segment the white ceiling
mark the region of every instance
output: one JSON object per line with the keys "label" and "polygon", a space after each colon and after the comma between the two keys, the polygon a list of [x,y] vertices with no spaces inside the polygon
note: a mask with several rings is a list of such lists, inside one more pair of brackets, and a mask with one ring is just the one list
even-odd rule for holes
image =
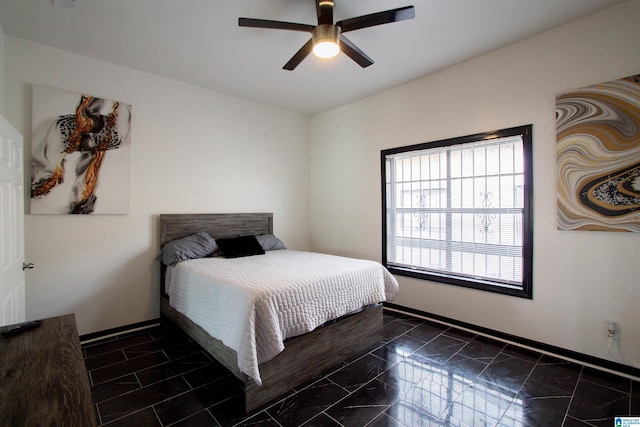
{"label": "white ceiling", "polygon": [[309,38],[308,33],[238,27],[238,17],[247,17],[316,24],[314,0],[0,0],[0,24],[5,35],[22,38],[124,66],[308,115],[319,113],[429,74],[625,1],[615,0],[336,0],[334,19],[338,20],[413,4],[415,8],[416,19],[349,32],[347,37],[376,62],[364,70],[343,54],[332,60],[321,60],[309,55],[293,72],[281,68]]}

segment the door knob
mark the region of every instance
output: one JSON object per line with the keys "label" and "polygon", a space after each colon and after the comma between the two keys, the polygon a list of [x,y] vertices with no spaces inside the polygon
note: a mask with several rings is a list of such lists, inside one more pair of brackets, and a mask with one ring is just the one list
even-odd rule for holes
{"label": "door knob", "polygon": [[22,268],[23,270],[32,269],[34,268],[34,264],[32,263],[25,263],[23,262]]}

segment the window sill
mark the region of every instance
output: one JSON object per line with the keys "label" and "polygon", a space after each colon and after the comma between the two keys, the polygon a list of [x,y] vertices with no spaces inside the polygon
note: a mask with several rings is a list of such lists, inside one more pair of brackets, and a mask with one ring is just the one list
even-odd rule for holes
{"label": "window sill", "polygon": [[392,274],[440,283],[496,293],[523,298],[532,299],[531,287],[521,287],[480,280],[463,279],[451,276],[441,275],[431,273],[416,269],[398,267],[386,265],[386,267]]}

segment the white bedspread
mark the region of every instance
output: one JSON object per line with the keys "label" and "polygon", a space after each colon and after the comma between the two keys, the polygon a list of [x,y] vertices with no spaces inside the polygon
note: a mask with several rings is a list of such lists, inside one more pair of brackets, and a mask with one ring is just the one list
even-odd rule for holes
{"label": "white bedspread", "polygon": [[231,259],[219,258],[204,258],[181,262],[174,267],[168,276],[166,289],[171,305],[238,354],[238,368],[261,386],[258,364],[268,361],[284,349],[283,339],[309,332],[326,322],[371,304],[395,299],[398,291],[398,282],[382,265],[376,262],[316,253],[287,250],[275,250],[262,255]]}

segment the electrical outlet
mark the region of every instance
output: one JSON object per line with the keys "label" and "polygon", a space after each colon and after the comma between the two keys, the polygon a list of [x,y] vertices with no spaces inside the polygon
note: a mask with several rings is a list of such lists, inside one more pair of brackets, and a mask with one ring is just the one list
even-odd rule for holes
{"label": "electrical outlet", "polygon": [[607,337],[614,339],[616,339],[618,335],[618,326],[617,322],[613,321],[607,321]]}

